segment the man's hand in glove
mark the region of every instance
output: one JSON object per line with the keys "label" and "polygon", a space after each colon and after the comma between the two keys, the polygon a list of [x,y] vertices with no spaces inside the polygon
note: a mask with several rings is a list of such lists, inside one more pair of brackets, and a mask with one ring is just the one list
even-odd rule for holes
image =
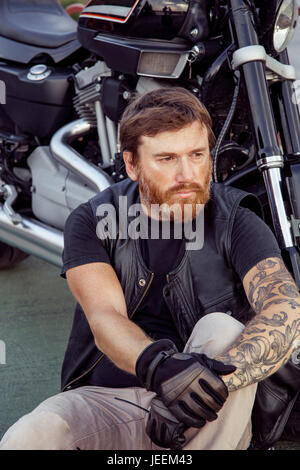
{"label": "man's hand in glove", "polygon": [[234,373],[235,367],[209,358],[203,354],[191,353],[179,353],[173,342],[167,339],[153,342],[141,353],[136,363],[136,372],[137,376],[145,388],[157,393],[171,413],[182,423],[189,427],[202,427],[206,421],[214,421],[217,417],[217,413],[225,402],[228,396],[228,391],[226,386],[219,376]]}
{"label": "man's hand in glove", "polygon": [[155,444],[161,447],[178,450],[182,449],[185,442],[185,438],[184,433],[187,428],[183,423],[179,422],[175,416],[171,413],[161,400],[156,397],[154,397],[151,402],[151,406],[146,427],[146,433]]}

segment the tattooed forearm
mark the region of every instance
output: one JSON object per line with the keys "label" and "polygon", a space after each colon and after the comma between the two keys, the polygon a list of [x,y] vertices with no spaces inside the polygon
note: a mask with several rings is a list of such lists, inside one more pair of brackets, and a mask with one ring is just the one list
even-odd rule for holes
{"label": "tattooed forearm", "polygon": [[260,381],[269,376],[288,360],[293,351],[292,346],[300,336],[300,319],[293,321],[291,326],[287,325],[283,332],[278,329],[263,329],[257,333],[249,326],[236,344],[231,347],[230,351],[220,358],[223,362],[234,364],[238,369],[229,377],[226,380],[229,390],[232,391],[244,386]]}
{"label": "tattooed forearm", "polygon": [[[256,264],[256,272],[249,284],[248,295],[249,301],[256,313],[260,313],[264,309],[270,307],[272,304],[291,299],[299,299],[299,294],[292,278],[281,259],[267,259]],[[300,303],[296,301],[296,306],[300,308]],[[282,294],[283,298],[278,298],[278,294]]]}
{"label": "tattooed forearm", "polygon": [[287,362],[293,351],[293,345],[298,343],[300,336],[300,296],[291,276],[280,259],[270,258],[259,263],[245,276],[244,285],[250,303],[256,315],[246,326],[242,334],[226,353],[218,358],[224,362],[234,364],[237,368],[233,374],[224,378],[229,390],[232,391],[264,379],[273,373]]}

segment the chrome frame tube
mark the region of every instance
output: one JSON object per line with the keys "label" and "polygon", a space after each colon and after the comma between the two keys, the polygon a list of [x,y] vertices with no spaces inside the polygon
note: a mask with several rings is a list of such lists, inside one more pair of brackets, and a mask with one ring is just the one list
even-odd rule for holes
{"label": "chrome frame tube", "polygon": [[95,109],[97,120],[97,128],[99,140],[99,145],[101,150],[102,160],[104,167],[110,165],[111,163],[111,157],[109,143],[109,139],[107,133],[106,123],[105,118],[100,101],[97,100],[95,103]]}
{"label": "chrome frame tube", "polygon": [[114,157],[117,152],[117,131],[115,123],[108,117],[107,116],[105,117],[107,133],[110,150],[111,158],[114,159]]}

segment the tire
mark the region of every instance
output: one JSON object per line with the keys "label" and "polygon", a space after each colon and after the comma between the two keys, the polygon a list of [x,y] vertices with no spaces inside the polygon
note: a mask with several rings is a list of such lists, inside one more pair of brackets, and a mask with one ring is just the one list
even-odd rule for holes
{"label": "tire", "polygon": [[15,267],[17,265],[22,261],[30,255],[26,253],[15,247],[10,246],[2,242],[0,242],[0,270],[11,268]]}

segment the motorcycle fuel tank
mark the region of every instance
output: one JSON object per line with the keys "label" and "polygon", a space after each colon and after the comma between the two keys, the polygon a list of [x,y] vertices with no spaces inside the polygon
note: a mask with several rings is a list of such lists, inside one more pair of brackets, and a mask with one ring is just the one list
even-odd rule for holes
{"label": "motorcycle fuel tank", "polygon": [[[197,41],[207,36],[207,25],[206,0],[194,2],[186,0],[94,0],[89,2],[80,15],[78,26],[78,39],[85,48],[102,57],[108,66],[114,70],[126,74],[168,78],[178,78],[186,64],[187,54],[191,47],[189,33],[197,31]],[[194,27],[191,22],[192,12],[196,22]],[[196,10],[191,7],[192,3],[197,3]]]}
{"label": "motorcycle fuel tank", "polygon": [[120,36],[135,38],[146,38],[168,40],[174,39],[177,35],[184,22],[189,5],[189,1],[179,0],[170,0],[166,1],[158,0],[92,0],[80,14],[79,27],[81,27],[104,33],[111,33]]}

